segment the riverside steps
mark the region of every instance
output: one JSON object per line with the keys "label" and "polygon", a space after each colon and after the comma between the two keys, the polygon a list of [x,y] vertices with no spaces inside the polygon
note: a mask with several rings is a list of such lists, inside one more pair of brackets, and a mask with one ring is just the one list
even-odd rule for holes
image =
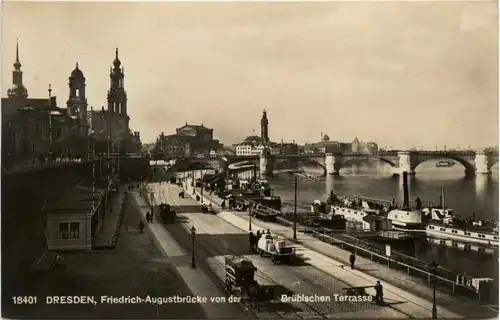
{"label": "riverside steps", "polygon": [[[419,279],[410,276],[406,273],[392,269],[385,265],[381,265],[363,257],[357,256],[355,270],[345,267],[349,265],[348,258],[352,251],[347,251],[306,234],[297,233],[298,237],[297,252],[312,261],[316,262],[318,269],[345,280],[352,286],[365,286],[372,285],[378,280],[382,281],[384,286],[384,297],[398,301],[404,300],[417,304],[421,308],[409,307],[412,303],[393,306],[403,309],[407,309],[410,315],[421,317],[430,317],[432,306],[432,288],[419,284]],[[476,301],[461,298],[437,291],[436,296],[439,317],[447,318],[464,317],[494,317],[498,315],[498,311],[486,306],[482,306]],[[293,230],[289,227],[274,223],[268,223],[252,218],[253,230],[267,229],[288,239],[293,240]],[[230,212],[225,211],[217,215],[243,230],[248,230],[248,213]],[[220,208],[221,200],[215,196],[204,193],[203,198],[204,202],[211,202],[214,208]],[[187,192],[192,196],[192,189],[188,180]],[[201,194],[197,189],[196,194]]]}
{"label": "riverside steps", "polygon": [[[224,297],[225,293],[219,286],[215,285],[213,280],[204,267],[199,262],[196,269],[191,268],[191,263],[192,251],[189,245],[191,241],[190,236],[175,239],[165,227],[157,214],[151,223],[145,223],[145,229],[150,231],[156,243],[165,256],[164,262],[171,265],[175,268],[194,296],[205,297]],[[236,304],[224,303],[201,303],[207,318],[226,319],[238,319],[253,318],[251,314]],[[151,211],[150,205],[141,197],[139,192],[134,192],[133,195],[139,207],[144,223],[146,220],[146,213]],[[160,199],[161,195],[155,192],[155,197],[152,202],[153,211],[158,209],[156,199]],[[148,187],[153,188],[158,184],[153,183]],[[201,249],[195,257],[200,258]]]}

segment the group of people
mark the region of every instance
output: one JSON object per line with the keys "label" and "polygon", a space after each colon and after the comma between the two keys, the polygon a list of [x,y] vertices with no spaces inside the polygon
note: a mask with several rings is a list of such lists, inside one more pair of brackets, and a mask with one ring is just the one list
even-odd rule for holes
{"label": "group of people", "polygon": [[152,223],[153,221],[153,215],[149,210],[146,214],[146,220],[148,223]]}
{"label": "group of people", "polygon": [[249,242],[252,253],[256,253],[258,252],[257,248],[258,242],[262,235],[266,234],[269,235],[271,234],[269,229],[268,228],[266,232],[262,231],[262,233],[260,230],[255,233],[257,234],[255,234],[251,231],[249,234]]}
{"label": "group of people", "polygon": [[[152,223],[153,221],[153,215],[149,210],[146,214],[146,219],[147,223]],[[142,220],[140,220],[138,226],[139,232],[142,233],[143,233],[145,225],[144,224]]]}

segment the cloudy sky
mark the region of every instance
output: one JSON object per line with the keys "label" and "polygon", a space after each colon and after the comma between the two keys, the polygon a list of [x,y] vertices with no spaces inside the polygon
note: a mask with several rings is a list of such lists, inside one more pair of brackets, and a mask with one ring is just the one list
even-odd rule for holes
{"label": "cloudy sky", "polygon": [[109,86],[109,70],[118,46],[125,71],[125,84],[128,95],[128,109],[133,129],[140,131],[143,142],[154,140],[160,132],[171,133],[186,122],[213,127],[216,136],[226,144],[239,142],[255,129],[258,133],[262,109],[268,109],[271,140],[310,142],[319,140],[321,132],[328,134],[332,140],[351,141],[356,135],[361,140],[373,140],[384,146],[397,148],[426,147],[481,147],[498,144],[498,24],[496,2],[430,2],[364,2],[295,3],[49,3],[3,3],[2,96],[11,84],[16,38],[19,38],[20,54],[25,84],[32,98],[46,97],[49,82],[60,106],[64,106],[68,97],[68,76],[78,62],[87,80],[88,103],[96,109],[106,104],[106,92]]}

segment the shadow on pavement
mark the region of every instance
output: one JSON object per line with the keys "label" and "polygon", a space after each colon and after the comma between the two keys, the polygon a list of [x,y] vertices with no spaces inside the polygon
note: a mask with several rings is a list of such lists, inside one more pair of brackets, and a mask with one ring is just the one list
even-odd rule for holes
{"label": "shadow on pavement", "polygon": [[[186,319],[205,318],[206,314],[201,306],[196,304],[167,304],[159,305],[147,303],[129,304],[117,304],[101,303],[101,296],[113,296],[117,297],[126,296],[146,298],[149,294],[151,297],[186,296],[193,295],[176,270],[162,260],[163,256],[154,243],[147,228],[143,233],[138,232],[135,227],[140,216],[136,202],[132,196],[127,199],[124,217],[124,222],[133,227],[128,230],[121,228],[120,233],[120,238],[114,250],[97,252],[61,252],[65,262],[65,268],[58,270],[50,270],[38,273],[29,278],[30,286],[26,292],[38,296],[38,305],[13,305],[12,303],[2,306],[2,316],[8,318],[54,318],[58,319],[87,318],[143,319],[154,318],[182,318]],[[75,305],[45,304],[45,297],[58,295],[73,296],[92,296],[98,304],[79,304]]]}

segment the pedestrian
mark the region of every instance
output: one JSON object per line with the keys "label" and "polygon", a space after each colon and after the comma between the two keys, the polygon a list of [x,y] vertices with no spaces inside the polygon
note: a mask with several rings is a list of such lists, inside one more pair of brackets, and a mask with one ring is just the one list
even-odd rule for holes
{"label": "pedestrian", "polygon": [[139,229],[140,233],[143,233],[144,225],[143,221],[141,220],[139,223]]}
{"label": "pedestrian", "polygon": [[150,213],[149,210],[146,214],[146,220],[148,224],[150,221]]}
{"label": "pedestrian", "polygon": [[271,235],[270,230],[268,228],[266,234]]}
{"label": "pedestrian", "polygon": [[382,304],[383,302],[383,287],[379,280],[376,284],[375,287],[376,294],[375,298],[375,302],[378,304]]}
{"label": "pedestrian", "polygon": [[261,236],[261,232],[258,230],[256,234],[256,238],[257,242],[258,242]]}
{"label": "pedestrian", "polygon": [[354,251],[350,256],[349,259],[351,267],[351,269],[354,269],[354,265],[356,260],[356,258]]}
{"label": "pedestrian", "polygon": [[255,254],[255,246],[254,248],[255,237],[252,231],[250,231],[249,236],[249,242],[250,248],[253,254],[254,252]]}

